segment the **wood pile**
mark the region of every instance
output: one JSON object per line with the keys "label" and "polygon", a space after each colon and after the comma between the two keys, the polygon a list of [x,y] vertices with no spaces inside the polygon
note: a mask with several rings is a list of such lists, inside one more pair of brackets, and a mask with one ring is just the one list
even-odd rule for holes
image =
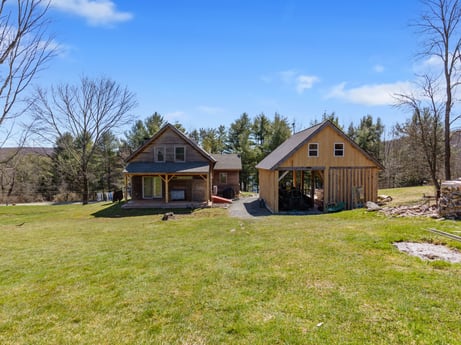
{"label": "wood pile", "polygon": [[439,212],[442,217],[449,218],[461,218],[461,181],[446,181],[441,184],[441,187],[439,203]]}
{"label": "wood pile", "polygon": [[428,217],[436,219],[440,217],[439,215],[437,206],[435,205],[421,204],[423,205],[412,205],[414,206],[403,205],[395,207],[383,207],[380,211],[387,216],[394,217]]}

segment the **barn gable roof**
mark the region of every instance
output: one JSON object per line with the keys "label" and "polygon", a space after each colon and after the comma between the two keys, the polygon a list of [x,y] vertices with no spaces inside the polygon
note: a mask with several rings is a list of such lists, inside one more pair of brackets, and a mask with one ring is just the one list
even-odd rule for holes
{"label": "barn gable roof", "polygon": [[205,158],[212,163],[216,163],[216,160],[207,152],[200,147],[197,143],[187,136],[173,125],[169,123],[167,123],[156,133],[127,158],[125,162],[129,162],[139,154],[144,151],[146,147],[150,145],[158,139],[162,134],[168,130],[172,131],[180,137],[201,154]]}
{"label": "barn gable roof", "polygon": [[294,134],[274,150],[259,163],[256,167],[258,169],[271,170],[275,170],[289,157],[299,149],[313,137],[327,126],[332,128],[353,146],[369,159],[377,165],[381,169],[385,168],[374,158],[361,148],[341,130],[333,123],[330,120],[326,120],[321,123]]}

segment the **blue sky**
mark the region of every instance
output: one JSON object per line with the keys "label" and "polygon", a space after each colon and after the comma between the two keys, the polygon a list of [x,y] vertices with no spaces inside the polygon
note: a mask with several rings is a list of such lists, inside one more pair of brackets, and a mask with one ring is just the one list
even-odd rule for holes
{"label": "blue sky", "polygon": [[245,111],[252,117],[262,113],[270,117],[276,112],[296,123],[298,130],[307,127],[315,120],[320,120],[324,112],[335,112],[344,127],[368,114],[381,118],[387,128],[411,115],[392,106],[392,94],[409,89],[417,71],[425,62],[416,60],[415,55],[418,49],[417,37],[410,25],[423,10],[419,0],[390,0],[386,1],[352,0],[311,1],[269,0],[176,1],[52,0],[50,15],[53,21],[51,28],[61,52],[40,76],[39,83],[44,86],[66,83],[75,83],[82,74],[91,77],[108,76],[136,94],[139,106],[133,111],[134,119],[142,119],[157,111],[171,122],[180,121],[188,130],[229,125]]}

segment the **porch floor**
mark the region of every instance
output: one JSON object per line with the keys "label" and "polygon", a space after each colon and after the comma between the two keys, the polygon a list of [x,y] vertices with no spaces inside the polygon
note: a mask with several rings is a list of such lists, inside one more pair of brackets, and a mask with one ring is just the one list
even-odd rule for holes
{"label": "porch floor", "polygon": [[190,209],[211,207],[213,202],[209,201],[198,202],[194,201],[171,201],[166,203],[162,200],[130,200],[123,205],[122,204],[122,208],[128,209],[133,208],[147,208],[170,209],[185,209],[189,208]]}

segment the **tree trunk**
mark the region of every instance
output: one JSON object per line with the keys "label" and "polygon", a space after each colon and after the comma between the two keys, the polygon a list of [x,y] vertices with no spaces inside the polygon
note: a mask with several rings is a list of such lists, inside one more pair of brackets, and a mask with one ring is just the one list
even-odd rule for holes
{"label": "tree trunk", "polygon": [[82,192],[82,204],[84,205],[88,204],[89,196],[89,183],[87,174],[86,173],[83,173],[82,186],[83,187]]}

